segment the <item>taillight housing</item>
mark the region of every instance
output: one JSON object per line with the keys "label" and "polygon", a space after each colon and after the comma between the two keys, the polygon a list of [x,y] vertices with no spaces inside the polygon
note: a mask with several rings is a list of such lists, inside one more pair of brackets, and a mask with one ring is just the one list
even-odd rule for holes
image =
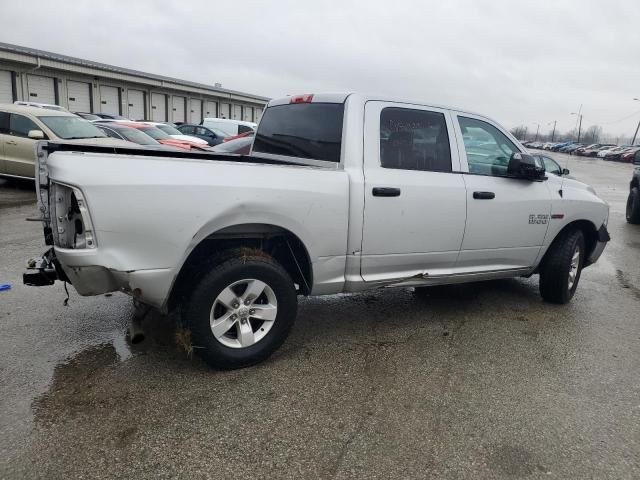
{"label": "taillight housing", "polygon": [[85,198],[81,190],[74,187],[52,182],[50,193],[51,219],[54,242],[57,247],[72,249],[95,249],[97,245],[93,227]]}

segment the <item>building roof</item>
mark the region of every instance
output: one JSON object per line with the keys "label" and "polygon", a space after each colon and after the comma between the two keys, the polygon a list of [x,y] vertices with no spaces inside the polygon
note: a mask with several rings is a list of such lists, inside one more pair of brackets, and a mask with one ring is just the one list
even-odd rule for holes
{"label": "building roof", "polygon": [[259,101],[268,102],[270,98],[209,85],[140,71],[69,56],[42,50],[0,42],[0,58],[2,58],[2,52],[7,52],[15,54],[24,55],[70,64],[118,74],[130,75],[145,78],[152,80],[168,82],[179,85],[208,90],[215,94],[216,93],[226,95],[237,95],[249,97]]}

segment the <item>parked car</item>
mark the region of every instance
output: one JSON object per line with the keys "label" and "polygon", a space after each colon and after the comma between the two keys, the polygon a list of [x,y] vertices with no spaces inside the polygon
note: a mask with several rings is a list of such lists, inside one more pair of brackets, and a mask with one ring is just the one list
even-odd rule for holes
{"label": "parked car", "polygon": [[226,137],[223,141],[226,142],[241,138],[248,137],[253,137],[255,136],[255,132],[253,131],[249,132],[247,132],[234,136],[230,137]]}
{"label": "parked car", "polygon": [[224,142],[213,147],[212,150],[216,152],[220,152],[233,154],[248,155],[250,152],[253,141],[253,137],[240,137],[242,138],[237,138],[228,142]]}
{"label": "parked car", "polygon": [[106,122],[105,125],[118,124],[137,129],[148,135],[162,144],[187,150],[195,149],[202,150],[208,149],[208,145],[192,141],[173,138],[168,134],[155,126],[150,124],[130,121],[123,122],[117,121],[119,122]]}
{"label": "parked car", "polygon": [[592,157],[596,157],[600,151],[609,149],[613,147],[615,147],[615,145],[607,144],[597,144],[597,146],[591,148],[587,148],[582,151],[581,155],[583,156]]}
{"label": "parked car", "polygon": [[562,148],[558,151],[568,154],[573,155],[576,150],[585,146],[584,144],[580,143],[575,143]]}
{"label": "parked car", "polygon": [[127,118],[120,115],[115,114],[103,113],[93,113],[95,114],[92,114],[97,116],[101,119],[112,120],[125,120],[129,121],[131,120]]}
{"label": "parked car", "polygon": [[[598,260],[609,238],[607,231],[609,207],[587,184],[546,174],[543,166],[505,129],[485,116],[394,99],[332,93],[271,99],[262,117],[249,158],[194,152],[192,162],[187,153],[174,158],[143,151],[133,156],[106,150],[83,156],[63,148],[51,152],[44,141],[39,147],[38,207],[51,249],[23,275],[27,285],[49,285],[57,279],[69,281],[80,295],[97,295],[111,291],[128,292],[136,301],[162,310],[179,312],[199,355],[216,368],[241,368],[264,360],[284,342],[296,319],[298,295],[322,295],[397,287],[418,287],[540,274],[541,297],[552,303],[568,303],[574,294],[584,268]],[[73,210],[74,198],[85,208]]]}
{"label": "parked car", "polygon": [[640,149],[632,153],[633,157],[633,162],[635,166],[630,185],[630,192],[627,200],[626,209],[626,219],[628,223],[635,224],[640,224]]}
{"label": "parked car", "polygon": [[139,145],[157,148],[164,150],[171,150],[173,151],[180,150],[180,148],[164,145],[145,133],[141,130],[118,123],[114,122],[110,122],[106,123],[96,123],[95,125],[107,135],[110,137],[128,141]]}
{"label": "parked car", "polygon": [[620,157],[620,161],[629,163],[633,163],[635,156],[636,152],[640,151],[640,146],[634,146],[636,147],[632,147],[626,152],[622,153]]}
{"label": "parked car", "polygon": [[185,135],[194,136],[204,141],[210,145],[213,146],[217,145],[223,142],[228,135],[227,133],[222,131],[215,127],[209,127],[201,125],[183,124],[178,127],[179,131]]}
{"label": "parked car", "polygon": [[203,126],[219,129],[227,135],[225,136],[234,136],[251,131],[255,131],[257,127],[256,123],[244,121],[218,118],[205,118],[202,123]]}
{"label": "parked car", "polygon": [[561,167],[555,160],[548,156],[541,154],[534,154],[533,157],[538,158],[544,165],[546,173],[551,173],[558,176],[564,176],[567,178],[571,178],[569,169]]}
{"label": "parked car", "polygon": [[92,113],[84,112],[72,112],[76,115],[80,116],[80,117],[90,121],[100,120],[102,118],[97,115]]}
{"label": "parked car", "polygon": [[561,148],[570,144],[574,142],[559,142],[561,143],[557,143],[550,149],[553,151],[557,151]]}
{"label": "parked car", "polygon": [[131,145],[130,143],[112,139],[108,137],[91,123],[77,116],[66,111],[54,110],[41,107],[25,106],[18,104],[0,105],[0,175],[5,176],[28,178],[33,178],[35,174],[34,159],[34,150],[36,141],[40,140],[63,141],[69,143],[80,143],[96,145],[116,146]]}
{"label": "parked car", "polygon": [[33,107],[64,112],[69,113],[67,109],[61,106],[53,104],[49,104],[36,102],[22,101],[14,101],[14,105],[28,106]]}
{"label": "parked car", "polygon": [[197,143],[204,145],[210,144],[204,139],[198,137],[198,136],[186,134],[174,126],[166,123],[145,121],[141,123],[146,123],[154,126],[163,131],[172,137],[180,140],[184,140]]}
{"label": "parked car", "polygon": [[606,158],[607,155],[619,153],[626,149],[628,147],[626,146],[613,146],[615,147],[610,147],[602,149],[598,151],[597,156],[599,158]]}

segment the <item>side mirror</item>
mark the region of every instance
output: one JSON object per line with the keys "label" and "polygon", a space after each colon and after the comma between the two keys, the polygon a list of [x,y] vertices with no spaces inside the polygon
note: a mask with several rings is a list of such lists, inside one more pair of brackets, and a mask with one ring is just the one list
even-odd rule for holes
{"label": "side mirror", "polygon": [[535,181],[546,180],[544,164],[531,155],[519,152],[516,152],[511,155],[508,165],[507,172],[507,176]]}
{"label": "side mirror", "polygon": [[44,132],[40,130],[32,130],[28,131],[28,138],[36,140],[41,140],[45,138]]}
{"label": "side mirror", "polygon": [[568,175],[570,174],[570,170],[566,168],[563,168],[562,171],[562,175]]}

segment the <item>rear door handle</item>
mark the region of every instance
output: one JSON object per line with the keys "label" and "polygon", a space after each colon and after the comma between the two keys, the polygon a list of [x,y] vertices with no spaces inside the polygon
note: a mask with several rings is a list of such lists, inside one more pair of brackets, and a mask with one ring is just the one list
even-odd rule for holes
{"label": "rear door handle", "polygon": [[481,191],[477,191],[473,193],[473,198],[476,199],[494,199],[495,197],[495,193],[493,192]]}
{"label": "rear door handle", "polygon": [[386,197],[396,197],[400,196],[401,192],[400,188],[386,187],[373,187],[372,192],[373,196]]}
{"label": "rear door handle", "polygon": [[18,144],[14,141],[7,141],[6,144],[9,145],[16,145]]}

